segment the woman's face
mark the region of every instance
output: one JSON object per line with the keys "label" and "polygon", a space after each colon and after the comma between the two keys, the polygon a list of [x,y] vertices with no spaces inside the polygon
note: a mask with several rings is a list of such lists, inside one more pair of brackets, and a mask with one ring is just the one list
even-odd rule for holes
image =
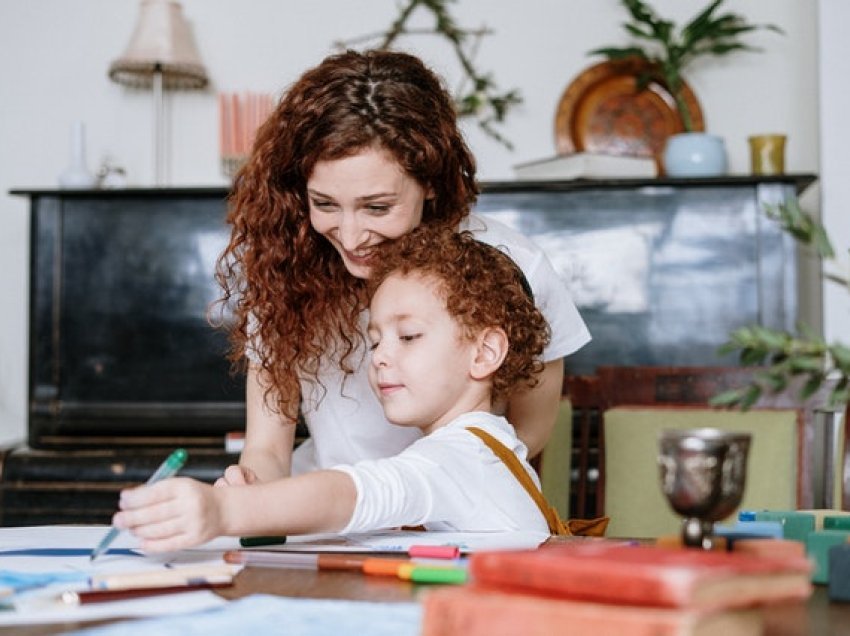
{"label": "woman's face", "polygon": [[431,196],[420,184],[406,173],[389,153],[380,149],[371,148],[344,159],[317,162],[307,182],[310,220],[315,231],[327,238],[339,253],[347,269],[354,277],[369,278],[374,248],[385,241],[397,239],[418,226],[422,219],[424,201]]}

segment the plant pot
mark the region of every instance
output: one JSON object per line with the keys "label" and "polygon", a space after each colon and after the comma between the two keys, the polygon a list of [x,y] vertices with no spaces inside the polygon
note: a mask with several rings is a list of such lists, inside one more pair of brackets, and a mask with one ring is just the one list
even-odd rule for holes
{"label": "plant pot", "polygon": [[664,171],[667,176],[676,177],[698,177],[721,176],[726,174],[727,162],[725,147],[723,139],[715,135],[698,132],[674,134],[667,139],[663,155]]}

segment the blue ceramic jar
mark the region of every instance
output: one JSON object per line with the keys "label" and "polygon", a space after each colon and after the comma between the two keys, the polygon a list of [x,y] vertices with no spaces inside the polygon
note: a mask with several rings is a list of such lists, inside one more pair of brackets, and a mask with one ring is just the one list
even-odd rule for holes
{"label": "blue ceramic jar", "polygon": [[725,175],[727,170],[727,160],[725,147],[723,139],[715,135],[699,132],[674,134],[667,139],[663,156],[665,175],[673,177],[696,177],[719,176]]}

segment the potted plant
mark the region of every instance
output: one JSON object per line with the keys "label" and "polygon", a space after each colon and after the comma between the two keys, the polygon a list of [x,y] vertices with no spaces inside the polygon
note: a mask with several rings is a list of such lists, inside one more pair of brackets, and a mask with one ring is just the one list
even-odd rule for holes
{"label": "potted plant", "polygon": [[[378,39],[379,43],[371,45],[381,49],[390,49],[400,36],[414,34],[433,34],[444,37],[453,49],[463,73],[463,81],[457,92],[455,99],[459,117],[474,117],[485,133],[509,149],[513,149],[512,143],[497,130],[496,125],[504,122],[509,110],[523,101],[518,90],[514,89],[500,93],[491,74],[480,71],[474,66],[474,58],[481,38],[492,33],[487,27],[471,30],[460,27],[451,15],[448,5],[453,0],[404,0],[398,7],[399,14],[385,31],[336,42],[335,47],[341,50]],[[435,20],[433,29],[421,29],[409,27],[407,22],[419,7],[431,11]]]}
{"label": "potted plant", "polygon": [[[747,366],[763,366],[751,384],[719,393],[712,401],[712,405],[747,410],[765,393],[769,394],[782,392],[798,378],[800,383],[799,400],[804,401],[816,393],[829,380],[829,393],[831,405],[838,407],[850,403],[850,346],[837,342],[828,344],[804,325],[800,325],[794,334],[757,325],[749,325],[730,333],[729,341],[721,347],[720,353],[737,352],[741,363]],[[798,242],[824,260],[835,260],[835,253],[824,227],[810,215],[802,211],[796,201],[788,204],[767,208],[768,215],[779,222],[782,228]],[[826,272],[824,278],[850,292],[850,276]]]}
{"label": "potted plant", "polygon": [[744,17],[733,13],[717,14],[724,0],[715,0],[681,28],[671,21],[659,17],[649,5],[641,0],[620,0],[632,18],[622,25],[630,37],[635,38],[635,43],[622,47],[603,47],[590,51],[592,55],[602,55],[615,62],[636,58],[646,63],[651,72],[639,75],[637,79],[639,89],[645,88],[654,75],[661,78],[674,99],[684,133],[670,136],[664,154],[665,172],[672,176],[712,176],[726,173],[726,159],[722,139],[716,136],[693,131],[692,116],[683,94],[683,70],[697,58],[707,56],[722,56],[741,50],[758,51],[741,40],[745,34],[762,28],[781,33],[780,29],[773,25],[757,25],[748,23]]}

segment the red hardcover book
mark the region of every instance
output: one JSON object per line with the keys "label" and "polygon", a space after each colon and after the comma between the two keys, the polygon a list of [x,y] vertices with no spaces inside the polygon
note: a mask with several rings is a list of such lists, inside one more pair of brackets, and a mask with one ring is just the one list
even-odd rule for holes
{"label": "red hardcover book", "polygon": [[601,542],[545,546],[535,551],[476,552],[470,559],[470,576],[479,585],[513,591],[595,602],[666,607],[716,608],[739,607],[806,598],[811,594],[811,564],[806,558],[770,558],[743,554],[685,549],[674,549],[643,545],[633,546]]}
{"label": "red hardcover book", "polygon": [[475,586],[463,588],[443,588],[431,591],[423,598],[423,613],[422,636],[549,636],[556,634],[607,636],[760,636],[765,628],[761,608],[717,610],[623,606],[551,598],[524,594],[496,592]]}

